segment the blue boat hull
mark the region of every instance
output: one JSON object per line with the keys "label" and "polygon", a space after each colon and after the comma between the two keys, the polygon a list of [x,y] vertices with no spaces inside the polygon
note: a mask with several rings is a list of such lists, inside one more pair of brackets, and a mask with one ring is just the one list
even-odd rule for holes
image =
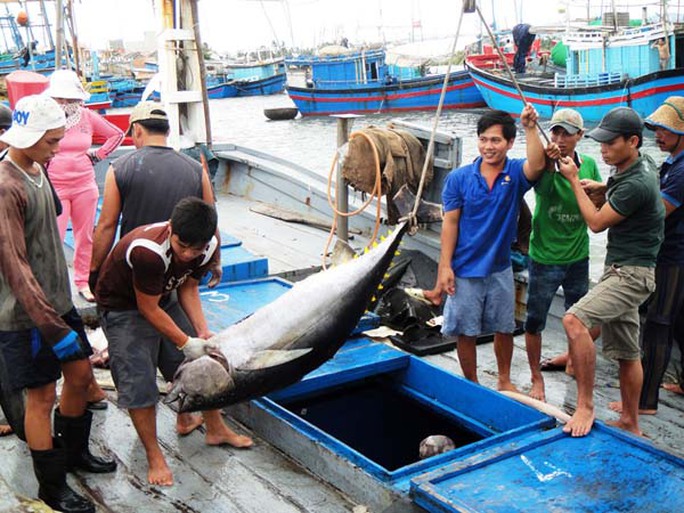
{"label": "blue boat hull", "polygon": [[[353,88],[337,89],[306,88],[286,87],[287,92],[303,116],[349,113],[371,113],[425,110],[435,110],[438,104],[443,84],[444,75],[427,78],[421,78],[388,85],[357,86]],[[459,71],[450,74],[443,109],[459,109],[480,107],[485,105],[484,99],[466,71]]]}
{"label": "blue boat hull", "polygon": [[207,88],[208,97],[211,99],[218,99],[229,98],[237,96],[238,92],[237,87],[232,83],[225,83],[226,82],[213,86]]}
{"label": "blue boat hull", "polygon": [[237,90],[236,96],[240,97],[277,94],[283,91],[285,84],[285,73],[277,74],[267,78],[251,81],[244,81],[236,80],[234,83]]}
{"label": "blue boat hull", "polygon": [[[586,122],[598,122],[606,112],[615,107],[624,106],[632,107],[643,117],[649,116],[667,97],[674,95],[684,95],[684,67],[678,69],[654,72],[637,78],[607,85],[564,89],[547,86],[539,86],[520,82],[519,85],[529,103],[533,104],[542,117],[550,118],[558,108],[571,108],[579,111]],[[469,66],[469,71],[474,82],[480,91],[489,108],[502,110],[515,115],[519,114],[524,106],[511,80],[505,77],[495,75],[481,69]]]}

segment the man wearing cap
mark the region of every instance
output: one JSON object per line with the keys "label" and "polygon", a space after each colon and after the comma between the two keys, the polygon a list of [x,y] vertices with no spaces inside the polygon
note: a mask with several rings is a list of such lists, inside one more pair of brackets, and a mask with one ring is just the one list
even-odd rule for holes
{"label": "man wearing cap", "polygon": [[[141,102],[132,110],[128,132],[136,147],[136,151],[123,156],[112,163],[106,175],[103,206],[94,237],[93,257],[91,263],[91,285],[99,306],[110,304],[106,289],[98,283],[99,272],[114,242],[118,220],[121,215],[120,238],[141,226],[169,221],[178,202],[186,197],[197,197],[213,205],[214,197],[209,179],[199,163],[167,146],[167,138],[170,127],[168,117],[162,105],[155,102]],[[160,335],[189,325],[175,292],[163,296],[144,294],[136,292],[136,309],[126,312],[129,317],[141,318],[150,325],[145,338],[135,334],[138,343],[158,344],[160,359],[163,353],[174,355],[172,363],[163,368],[163,377],[170,382],[176,370],[183,360],[183,353],[170,341]],[[229,444],[238,447],[250,447],[253,440],[234,432],[224,423],[219,410],[204,411],[204,417],[207,422],[206,443],[210,445]],[[178,415],[176,429],[179,434],[188,435],[202,423],[201,417],[186,413]],[[210,268],[214,281],[221,278],[214,270],[220,267],[220,251],[214,251],[206,267]],[[173,483],[169,473],[153,473],[150,479],[153,484],[168,485]],[[133,417],[138,432],[150,427],[155,418],[149,415],[138,422],[141,416]],[[200,336],[207,339],[211,334],[207,331],[195,334],[189,326],[184,333],[190,337]],[[104,319],[108,311],[101,308],[100,318]],[[105,333],[117,329],[109,323]],[[137,407],[130,410],[143,410]]]}
{"label": "man wearing cap", "polygon": [[[638,421],[638,405],[643,379],[639,341],[639,306],[655,289],[654,269],[658,252],[663,239],[664,206],[661,201],[655,164],[651,158],[638,152],[642,142],[643,121],[632,108],[618,107],[608,112],[597,127],[587,135],[601,144],[601,152],[604,162],[612,167],[610,178],[605,186],[588,181],[580,182],[577,167],[570,157],[560,158],[560,170],[570,183],[581,213],[590,229],[597,233],[608,229],[608,240],[604,272],[599,283],[565,313],[563,324],[567,335],[578,388],[577,409],[563,430],[573,436],[585,436],[590,432],[595,418],[593,396],[596,357],[594,344],[589,330],[601,325],[604,355],[618,360],[620,388],[623,410],[615,426],[636,434],[641,434]],[[605,202],[598,210],[584,189],[606,188]]]}
{"label": "man wearing cap", "polygon": [[[529,253],[530,258],[525,339],[531,374],[532,387],[528,395],[539,400],[545,401],[544,381],[540,368],[542,334],[551,303],[558,288],[563,287],[566,310],[587,293],[589,280],[589,240],[587,228],[568,180],[553,169],[554,162],[547,160],[547,170],[534,186],[536,203],[532,221],[532,230]],[[589,179],[600,182],[601,178],[596,162],[591,157],[577,153],[574,149],[584,134],[583,119],[579,113],[571,109],[560,109],[555,112],[550,123],[551,139],[559,148],[561,156],[571,158],[579,170],[579,179]]]}
{"label": "man wearing cap", "polygon": [[[27,389],[24,428],[39,488],[39,497],[54,509],[67,512],[94,512],[95,508],[90,501],[74,492],[66,483],[66,472],[76,468],[101,473],[114,471],[117,463],[94,457],[88,450],[92,414],[86,410],[87,388],[92,378],[88,344],[67,324],[66,319],[75,311],[72,304],[67,268],[56,222],[54,199],[44,173],[44,164],[55,155],[64,133],[65,115],[57,103],[47,96],[27,96],[17,102],[13,115],[13,125],[0,139],[11,147],[0,165],[0,270],[0,350],[3,362],[13,371],[3,376],[3,385],[13,390]],[[58,408],[54,411],[54,433],[59,442],[53,443],[51,416],[56,397],[56,382],[64,374],[64,382]]]}
{"label": "man wearing cap", "polygon": [[[671,356],[673,340],[677,340],[684,361],[684,335],[682,323],[684,319],[684,206],[684,118],[684,97],[669,97],[660,107],[645,120],[645,126],[655,132],[656,145],[663,151],[669,153],[660,170],[660,191],[665,210],[665,223],[664,240],[659,252],[655,272],[656,290],[647,303],[646,319],[642,331],[642,364],[644,371],[644,380],[639,402],[640,414],[656,414],[658,405],[659,389]],[[680,377],[680,383],[668,385],[669,390],[681,394],[684,378]],[[622,403],[609,403],[613,410],[622,411]]]}

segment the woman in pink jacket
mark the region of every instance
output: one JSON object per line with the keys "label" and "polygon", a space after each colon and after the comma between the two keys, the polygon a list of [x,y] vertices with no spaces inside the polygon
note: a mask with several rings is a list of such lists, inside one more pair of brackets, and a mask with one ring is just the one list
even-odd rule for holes
{"label": "woman in pink jacket", "polygon": [[[94,164],[105,158],[120,145],[124,137],[123,132],[94,111],[84,107],[84,103],[89,97],[76,73],[70,70],[57,70],[51,75],[49,88],[44,92],[59,103],[66,113],[66,128],[65,137],[61,140],[59,151],[49,164],[48,173],[62,204],[63,210],[58,219],[58,225],[63,241],[68,223],[71,219],[75,243],[74,254],[74,280],[80,295],[89,302],[94,302],[94,297],[88,286],[88,279],[93,239],[93,232],[99,195],[98,187],[95,179]],[[91,150],[93,135],[103,136],[107,141],[99,148]]]}

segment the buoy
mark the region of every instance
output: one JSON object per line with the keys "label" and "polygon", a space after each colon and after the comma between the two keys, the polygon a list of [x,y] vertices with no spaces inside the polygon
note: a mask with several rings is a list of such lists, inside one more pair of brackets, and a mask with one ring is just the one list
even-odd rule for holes
{"label": "buoy", "polygon": [[16,20],[19,25],[23,26],[27,26],[29,21],[28,15],[25,11],[21,10],[23,11],[19,11],[16,17]]}

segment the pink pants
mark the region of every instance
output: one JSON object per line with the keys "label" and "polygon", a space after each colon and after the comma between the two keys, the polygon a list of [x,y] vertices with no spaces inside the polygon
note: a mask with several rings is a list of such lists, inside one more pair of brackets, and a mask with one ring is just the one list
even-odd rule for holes
{"label": "pink pants", "polygon": [[57,219],[58,227],[62,241],[64,241],[69,219],[71,219],[75,245],[74,250],[74,282],[79,290],[87,286],[92,252],[94,227],[99,193],[96,183],[94,181],[86,186],[75,189],[55,187],[62,204],[62,213]]}

